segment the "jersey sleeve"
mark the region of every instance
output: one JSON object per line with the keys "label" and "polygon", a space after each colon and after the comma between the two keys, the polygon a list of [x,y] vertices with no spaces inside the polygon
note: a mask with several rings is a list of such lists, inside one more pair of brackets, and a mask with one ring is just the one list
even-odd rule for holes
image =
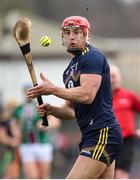
{"label": "jersey sleeve", "polygon": [[102,54],[98,52],[93,52],[95,53],[90,53],[85,55],[82,60],[81,63],[81,74],[97,74],[102,75],[103,73],[104,60],[105,58]]}
{"label": "jersey sleeve", "polygon": [[131,102],[133,102],[133,106],[136,111],[140,113],[140,97],[134,93],[131,92],[131,97],[133,101]]}
{"label": "jersey sleeve", "polygon": [[13,118],[18,119],[20,119],[21,114],[22,106],[20,106],[16,107],[16,108],[13,113],[13,115],[12,113]]}

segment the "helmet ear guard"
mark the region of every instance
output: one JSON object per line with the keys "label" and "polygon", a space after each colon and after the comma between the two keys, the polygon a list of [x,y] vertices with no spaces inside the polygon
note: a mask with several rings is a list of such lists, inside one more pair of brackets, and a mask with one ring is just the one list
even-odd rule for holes
{"label": "helmet ear guard", "polygon": [[86,39],[86,43],[89,44],[90,40],[89,33],[90,35],[90,32],[87,28],[85,33]]}
{"label": "helmet ear guard", "polygon": [[63,32],[62,33],[62,45],[65,46],[65,44]]}

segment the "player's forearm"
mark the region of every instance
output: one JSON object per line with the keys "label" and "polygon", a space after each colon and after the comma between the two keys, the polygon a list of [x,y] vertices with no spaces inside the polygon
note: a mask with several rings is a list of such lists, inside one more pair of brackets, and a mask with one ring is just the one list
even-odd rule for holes
{"label": "player's forearm", "polygon": [[2,135],[1,138],[0,142],[6,145],[11,145],[13,141],[14,138],[12,137],[10,137],[6,135]]}
{"label": "player's forearm", "polygon": [[75,118],[75,114],[74,110],[70,107],[66,106],[68,107],[62,106],[64,107],[56,107],[54,105],[51,111],[51,115],[55,116],[55,117],[60,119],[63,120],[70,120]]}
{"label": "player's forearm", "polygon": [[53,90],[52,94],[59,97],[64,99],[67,100],[80,103],[89,104],[92,102],[95,96],[93,96],[93,93],[91,97],[91,92],[88,92],[89,90],[85,88],[85,89],[80,86],[79,87],[67,89],[65,88],[55,87]]}

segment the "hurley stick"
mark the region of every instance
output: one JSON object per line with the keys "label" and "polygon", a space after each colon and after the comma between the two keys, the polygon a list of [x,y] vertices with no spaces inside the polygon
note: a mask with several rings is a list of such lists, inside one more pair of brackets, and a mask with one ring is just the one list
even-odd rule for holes
{"label": "hurley stick", "polygon": [[[13,34],[21,50],[25,60],[32,80],[32,82],[34,86],[38,85],[34,68],[33,66],[32,55],[30,48],[30,34],[31,26],[31,22],[27,17],[23,17],[19,19],[16,23],[13,30]],[[47,116],[43,116],[43,120],[42,125],[47,126],[48,126],[48,123]],[[39,105],[43,104],[43,101],[41,96],[38,96],[37,98]]]}

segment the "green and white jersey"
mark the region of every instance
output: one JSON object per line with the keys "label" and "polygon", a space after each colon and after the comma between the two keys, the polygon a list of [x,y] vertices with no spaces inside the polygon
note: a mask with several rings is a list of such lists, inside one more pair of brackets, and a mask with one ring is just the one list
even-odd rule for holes
{"label": "green and white jersey", "polygon": [[19,105],[16,109],[14,113],[14,117],[17,121],[21,121],[18,123],[20,123],[22,134],[22,143],[47,143],[49,141],[47,132],[38,128],[37,125],[38,121],[41,121],[42,119],[42,117],[37,113],[35,104],[32,102],[26,102],[25,104]]}

